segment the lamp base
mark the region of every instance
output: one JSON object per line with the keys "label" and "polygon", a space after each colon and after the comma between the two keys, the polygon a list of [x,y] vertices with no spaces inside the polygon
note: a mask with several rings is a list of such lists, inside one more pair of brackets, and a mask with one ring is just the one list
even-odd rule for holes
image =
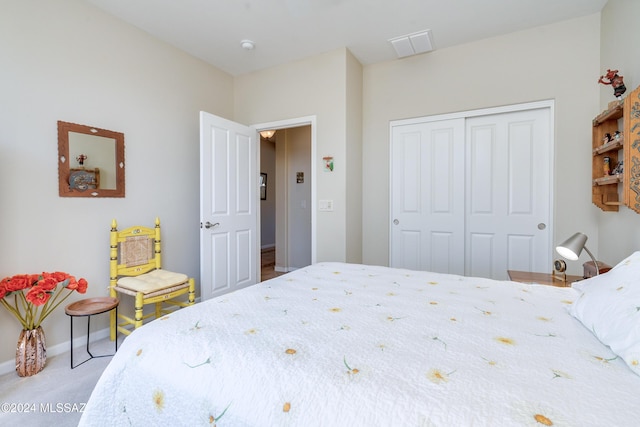
{"label": "lamp base", "polygon": [[562,272],[554,271],[553,274],[553,278],[558,281],[565,282],[567,282],[567,277],[566,273]]}
{"label": "lamp base", "polygon": [[[584,279],[596,276],[596,264],[592,261],[588,261],[583,264],[584,273],[583,275]],[[598,261],[597,262],[598,269],[600,274],[602,274],[609,271],[612,267],[604,262]]]}

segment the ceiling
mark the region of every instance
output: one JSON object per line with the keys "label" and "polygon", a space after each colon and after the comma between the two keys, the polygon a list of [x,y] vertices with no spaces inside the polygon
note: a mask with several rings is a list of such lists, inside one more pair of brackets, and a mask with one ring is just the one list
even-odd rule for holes
{"label": "ceiling", "polygon": [[[601,11],[607,0],[85,0],[169,43],[235,76],[244,74],[344,47],[348,48],[363,65],[392,60],[398,58],[388,39],[428,29],[432,30],[434,48],[439,49],[546,24],[588,15]],[[253,51],[241,48],[241,40],[249,39],[255,43]]]}

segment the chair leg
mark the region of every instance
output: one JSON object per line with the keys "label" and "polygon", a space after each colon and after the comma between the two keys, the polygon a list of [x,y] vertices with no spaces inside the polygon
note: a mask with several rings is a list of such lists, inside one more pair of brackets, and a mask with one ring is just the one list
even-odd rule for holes
{"label": "chair leg", "polygon": [[[116,341],[116,346],[117,344],[117,323],[118,319],[117,314],[117,310],[111,311],[110,316],[110,340],[112,341]],[[114,288],[110,288],[110,296],[115,298],[116,296],[117,298],[116,293],[113,289]]]}
{"label": "chair leg", "polygon": [[155,305],[155,318],[157,319],[161,317],[162,315],[162,302],[157,302]]}
{"label": "chair leg", "polygon": [[135,301],[135,323],[134,328],[138,328],[142,326],[143,322],[143,294],[139,292],[136,294]]}
{"label": "chair leg", "polygon": [[193,278],[189,278],[189,290],[188,297],[189,305],[193,305],[195,302],[195,281]]}
{"label": "chair leg", "polygon": [[116,313],[112,311],[110,314],[110,340],[112,341],[116,340],[117,330],[117,313]]}

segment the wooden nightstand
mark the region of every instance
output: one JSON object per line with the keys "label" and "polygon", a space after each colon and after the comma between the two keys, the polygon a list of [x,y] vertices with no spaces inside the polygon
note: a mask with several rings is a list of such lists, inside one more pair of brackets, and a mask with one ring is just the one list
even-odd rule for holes
{"label": "wooden nightstand", "polygon": [[508,273],[510,280],[523,283],[536,283],[546,285],[561,287],[570,287],[572,282],[578,281],[583,279],[583,276],[567,275],[566,278],[566,282],[559,280],[549,273],[540,273],[512,270],[508,270]]}

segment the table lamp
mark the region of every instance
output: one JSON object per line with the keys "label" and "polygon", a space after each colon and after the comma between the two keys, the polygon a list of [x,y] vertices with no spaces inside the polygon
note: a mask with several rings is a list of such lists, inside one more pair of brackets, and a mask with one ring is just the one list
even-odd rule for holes
{"label": "table lamp", "polygon": [[593,261],[595,267],[596,275],[600,275],[598,264],[595,258],[585,245],[588,238],[585,234],[578,232],[556,247],[556,252],[564,258],[574,261],[578,259],[583,249],[584,249]]}

